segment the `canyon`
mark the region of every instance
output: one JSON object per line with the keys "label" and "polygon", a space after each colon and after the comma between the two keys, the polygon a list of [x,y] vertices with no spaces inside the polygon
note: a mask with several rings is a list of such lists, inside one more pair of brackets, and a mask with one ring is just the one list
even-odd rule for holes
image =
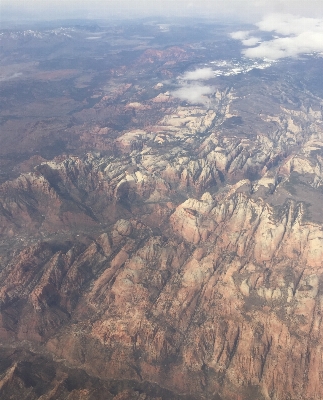
{"label": "canyon", "polygon": [[[237,76],[210,78],[209,85],[215,90],[194,103],[176,97],[177,79],[182,70],[207,60],[206,51],[196,50],[192,43],[178,44],[141,50],[148,38],[137,44],[133,62],[125,63],[121,55],[104,85],[88,87],[86,83],[93,71],[74,71],[36,79],[50,79],[50,86],[63,86],[66,78],[87,89],[86,100],[65,96],[66,115],[42,117],[41,121],[27,124],[28,135],[18,129],[26,121],[15,120],[11,107],[4,111],[1,136],[5,136],[1,162],[4,177],[0,186],[0,393],[2,399],[76,399],[155,400],[159,399],[268,400],[319,400],[323,398],[322,318],[323,314],[323,143],[322,98],[308,88],[300,87],[300,72],[296,72],[297,61],[291,61]],[[287,68],[295,73],[285,81],[280,73]],[[309,59],[314,75],[322,65]],[[63,112],[60,98],[55,100],[55,112]],[[22,135],[16,146],[10,134]],[[24,69],[34,75],[36,65]],[[38,100],[29,104],[30,109],[37,109]],[[145,77],[138,81],[134,76],[141,74]],[[205,38],[204,45],[213,48]],[[5,120],[5,112],[13,118]]]}

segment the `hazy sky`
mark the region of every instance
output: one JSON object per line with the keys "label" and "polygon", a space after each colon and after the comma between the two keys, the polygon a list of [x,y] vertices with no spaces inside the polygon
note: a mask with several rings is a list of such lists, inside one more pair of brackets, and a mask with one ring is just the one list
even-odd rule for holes
{"label": "hazy sky", "polygon": [[224,16],[251,22],[257,21],[265,15],[271,13],[289,13],[302,16],[323,17],[323,0],[197,0],[82,0],[0,0],[0,20],[5,18],[10,14],[11,16],[18,15],[23,16],[28,14],[29,17],[40,18],[44,17],[49,18],[76,17],[101,18],[116,15],[122,16],[141,15],[173,15],[177,16],[192,15],[196,15],[207,16],[216,18]]}
{"label": "hazy sky", "polygon": [[[112,17],[124,18],[154,16],[197,16],[211,18],[217,20],[221,19],[253,23],[256,29],[248,31],[233,31],[231,35],[233,39],[241,41],[244,46],[243,54],[250,58],[268,58],[274,60],[286,57],[297,57],[302,54],[309,52],[323,53],[323,0],[0,0],[0,29],[2,21],[25,19],[97,18],[102,19]],[[272,38],[263,40],[261,32],[268,32],[272,33]],[[202,71],[198,73],[208,75],[208,71]],[[191,77],[184,77],[189,81]],[[205,91],[203,86],[201,92]]]}

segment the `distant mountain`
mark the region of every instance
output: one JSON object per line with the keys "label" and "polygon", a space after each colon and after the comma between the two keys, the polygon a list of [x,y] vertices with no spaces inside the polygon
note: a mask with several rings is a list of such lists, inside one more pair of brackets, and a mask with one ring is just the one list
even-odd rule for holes
{"label": "distant mountain", "polygon": [[312,84],[321,73],[323,59],[313,55],[300,60],[256,61],[240,56],[240,46],[228,34],[232,28],[199,23],[192,26],[167,23],[167,27],[148,21],[84,27],[76,25],[54,29],[1,30],[0,35],[0,142],[0,399],[214,399],[218,400],[323,399],[321,348],[323,344],[322,328],[323,224],[323,145],[322,100],[319,87]]}

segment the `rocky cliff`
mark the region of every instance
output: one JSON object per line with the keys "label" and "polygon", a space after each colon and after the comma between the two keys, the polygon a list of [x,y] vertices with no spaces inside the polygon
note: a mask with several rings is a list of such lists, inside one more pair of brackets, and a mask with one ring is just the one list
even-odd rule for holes
{"label": "rocky cliff", "polygon": [[242,398],[285,399],[286,393],[292,398],[320,399],[323,395],[320,382],[323,366],[320,356],[322,343],[321,326],[321,295],[323,236],[322,225],[303,221],[302,208],[290,202],[279,216],[262,200],[252,200],[244,193],[232,192],[219,202],[206,192],[200,200],[188,199],[170,215],[168,235],[159,236],[137,219],[118,220],[109,231],[86,243],[65,243],[43,242],[20,250],[1,271],[1,337],[7,341],[25,340],[38,342],[57,357],[86,370],[89,374],[103,378],[123,378],[156,382],[176,392],[193,394],[199,397],[220,395],[227,399],[242,390]]}
{"label": "rocky cliff", "polygon": [[[206,158],[199,162],[179,155],[178,150],[173,154],[153,159],[142,155],[141,163],[131,170],[133,157],[121,162],[88,155],[85,159],[70,158],[58,163],[44,163],[36,167],[35,171],[3,185],[2,228],[5,234],[18,234],[22,242],[19,248],[3,257],[1,276],[1,338],[7,342],[25,341],[39,343],[43,349],[96,377],[156,382],[177,393],[194,395],[198,398],[233,398],[238,392],[243,399],[273,399],[294,398],[319,399],[323,396],[321,381],[323,366],[320,356],[323,339],[321,333],[323,234],[322,224],[309,221],[304,203],[289,199],[280,207],[269,205],[257,192],[276,194],[280,189],[279,178],[267,174],[255,182],[245,179],[212,194],[203,191],[203,186],[194,187],[194,179],[211,188],[220,183],[219,169]],[[303,164],[289,157],[279,170],[283,178],[290,176],[291,162],[296,167]],[[36,234],[39,229],[49,237],[28,245],[27,231]],[[179,202],[179,190],[194,190],[195,197]],[[229,149],[225,152],[238,159],[240,152]],[[201,147],[205,151],[212,138],[208,137]],[[230,179],[230,172],[224,169],[222,179]],[[214,171],[209,180],[199,178],[209,176],[209,164]],[[320,176],[308,167],[308,177]],[[127,219],[119,219],[119,214],[128,215]]]}
{"label": "rocky cliff", "polygon": [[[291,81],[282,83],[279,68],[262,78],[244,75],[229,85],[227,80],[211,80],[213,91],[198,101],[188,102],[175,98],[184,64],[203,56],[192,46],[149,49],[138,45],[133,63],[128,65],[121,54],[109,72],[109,80],[74,112],[71,126],[64,119],[65,148],[54,156],[34,155],[18,162],[13,172],[0,184],[0,397],[4,399],[42,399],[189,400],[198,399],[227,400],[321,400],[323,396],[323,296],[323,147],[322,100]],[[81,89],[89,75],[76,82]],[[146,73],[144,85],[138,77]],[[45,129],[43,125],[29,130]]]}

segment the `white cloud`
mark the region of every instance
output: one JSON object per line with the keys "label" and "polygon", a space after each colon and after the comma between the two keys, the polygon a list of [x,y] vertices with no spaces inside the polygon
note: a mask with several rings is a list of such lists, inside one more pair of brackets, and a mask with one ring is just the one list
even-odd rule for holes
{"label": "white cloud", "polygon": [[212,94],[214,91],[214,89],[208,86],[202,85],[197,83],[193,83],[191,84],[187,84],[176,90],[171,93],[173,96],[193,104],[205,104],[208,102],[208,98],[205,96]]}
{"label": "white cloud", "polygon": [[[296,16],[289,14],[272,14],[267,16],[255,25],[262,31],[272,32],[278,34],[278,36],[274,36],[273,39],[262,42],[258,46],[246,49],[242,52],[246,57],[253,58],[265,58],[274,60],[287,57],[297,57],[302,54],[317,52],[318,53],[323,51],[323,19],[315,18],[308,18]],[[242,44],[247,47],[255,46],[260,40],[252,36],[241,37],[240,31],[232,33],[231,37],[241,40]]]}
{"label": "white cloud", "polygon": [[264,31],[273,32],[273,31],[279,34],[287,36],[293,35],[297,35],[307,31],[316,32],[323,32],[323,19],[301,17],[290,14],[272,14],[267,16],[262,20],[256,24],[260,30]]}
{"label": "white cloud", "polygon": [[233,32],[229,35],[234,39],[239,40],[244,40],[248,38],[250,33],[250,31],[235,31],[237,32]]}
{"label": "white cloud", "polygon": [[184,73],[185,74],[181,76],[180,79],[185,80],[191,81],[198,80],[206,80],[210,79],[215,76],[214,75],[212,68],[202,68],[192,71],[188,71]]}

